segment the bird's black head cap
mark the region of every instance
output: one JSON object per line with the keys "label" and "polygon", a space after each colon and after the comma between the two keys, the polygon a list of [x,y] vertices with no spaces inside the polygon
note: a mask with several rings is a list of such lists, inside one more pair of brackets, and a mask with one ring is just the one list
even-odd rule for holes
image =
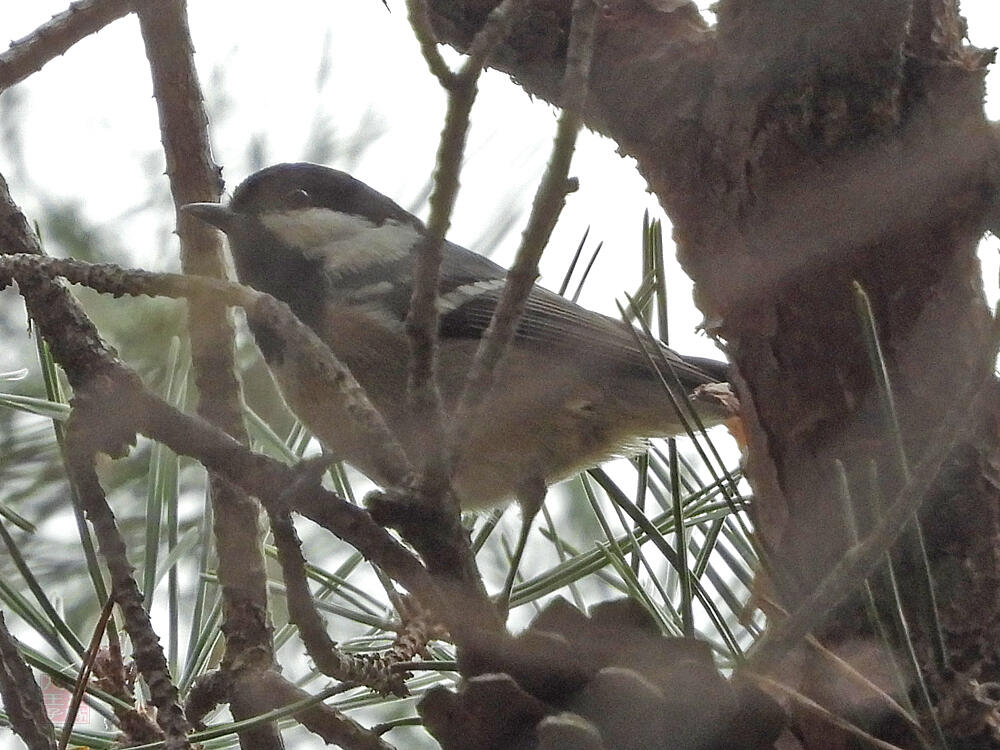
{"label": "bird's black head cap", "polygon": [[302,162],[277,164],[263,169],[248,177],[234,192],[229,208],[240,214],[259,214],[268,212],[313,207],[326,208],[365,218],[380,226],[389,219],[421,227],[419,220],[390,199],[346,173],[320,165]]}

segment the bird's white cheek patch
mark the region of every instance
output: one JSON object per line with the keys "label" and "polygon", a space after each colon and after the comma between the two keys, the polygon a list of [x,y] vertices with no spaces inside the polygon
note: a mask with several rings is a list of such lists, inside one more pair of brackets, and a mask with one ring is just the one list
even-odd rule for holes
{"label": "bird's white cheek patch", "polygon": [[302,249],[307,256],[322,259],[328,271],[337,275],[359,271],[407,256],[420,235],[414,227],[390,220],[379,226],[364,218],[323,208],[311,208],[261,215],[263,226],[285,245]]}

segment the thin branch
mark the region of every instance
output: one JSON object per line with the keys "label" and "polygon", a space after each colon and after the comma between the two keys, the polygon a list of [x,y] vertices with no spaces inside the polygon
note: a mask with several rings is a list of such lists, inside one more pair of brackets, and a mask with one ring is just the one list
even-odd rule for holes
{"label": "thin branch", "polygon": [[591,0],[575,0],[564,84],[564,95],[567,105],[560,117],[549,163],[537,191],[530,216],[515,261],[507,275],[507,282],[488,329],[479,347],[456,411],[456,427],[451,440],[451,446],[460,444],[476,404],[480,403],[492,386],[494,371],[513,336],[537,277],[539,260],[565,202],[565,197],[570,186],[568,179],[569,168],[581,122],[580,112],[585,105],[596,18],[596,11]]}
{"label": "thin branch", "polygon": [[[184,3],[180,0],[144,0],[137,4],[137,13],[150,67],[168,176],[177,215],[181,265],[183,273],[223,279],[227,276],[221,234],[180,210],[180,206],[196,201],[217,200],[223,187],[219,168],[212,159],[208,131],[208,120],[194,62]],[[199,397],[198,412],[240,440],[247,440],[242,418],[240,385],[235,373],[235,330],[225,304],[208,296],[192,300],[187,313],[192,347],[192,360]],[[263,553],[257,562],[263,570]]]}
{"label": "thin branch", "polygon": [[[433,190],[429,200],[430,209],[426,237],[420,250],[414,271],[413,289],[406,325],[411,352],[408,369],[408,392],[413,413],[430,431],[428,443],[435,446],[444,446],[444,418],[437,378],[438,314],[437,301],[444,244],[459,186],[459,177],[469,124],[469,115],[477,94],[478,78],[490,53],[505,37],[517,15],[525,6],[524,0],[504,0],[489,16],[472,43],[474,50],[459,74],[442,77],[437,56],[427,57],[429,66],[448,91],[448,106],[437,154]],[[411,20],[416,22],[414,29],[424,49],[429,26],[420,26],[426,19],[426,3],[421,0],[411,0]],[[441,463],[445,456],[443,449],[428,461],[430,486],[446,486],[447,468]]]}
{"label": "thin branch", "polygon": [[[206,674],[193,685],[189,704],[191,715],[203,716],[208,711],[226,700],[228,695],[235,691],[239,694],[237,699],[246,705],[254,714],[253,718],[232,723],[202,728],[192,736],[198,741],[204,742],[238,732],[243,736],[259,725],[294,717],[306,728],[340,747],[361,750],[392,750],[392,746],[379,742],[374,731],[365,729],[332,707],[322,704],[326,700],[344,690],[342,686],[327,687],[315,695],[311,695],[292,684],[271,669],[260,673],[258,681],[235,686],[228,672],[216,671]],[[135,750],[154,750],[149,746],[143,745]]]}
{"label": "thin branch", "polygon": [[[117,360],[101,339],[96,329],[77,302],[63,285],[53,280],[29,275],[18,280],[19,289],[33,320],[51,320],[53,330],[62,333],[49,343],[55,360],[73,363],[66,370],[68,380],[74,388],[85,382],[87,378],[117,365]],[[7,253],[17,253],[38,260],[43,256],[38,238],[30,228],[23,214],[12,201],[6,181],[0,175],[0,247],[0,260],[10,257]]]}
{"label": "thin branch", "polygon": [[[193,201],[217,200],[221,190],[220,170],[212,158],[208,132],[208,120],[195,66],[184,0],[142,0],[136,8],[151,73],[170,187],[173,195],[181,245],[181,266],[185,273],[225,279],[226,271],[220,235],[179,211],[180,207]],[[258,504],[235,486],[212,473],[209,478],[221,592],[225,600],[223,630],[227,638],[223,665],[251,666],[254,673],[266,663],[274,664],[272,633],[268,608],[267,577]],[[192,363],[198,395],[197,413],[245,444],[248,440],[243,420],[241,387],[236,375],[234,325],[225,302],[206,295],[193,298],[187,307]],[[248,736],[241,735],[241,745],[279,749],[282,745],[276,725],[255,727]],[[229,705],[236,720],[247,718],[238,703]],[[237,676],[234,685],[254,674]]]}
{"label": "thin branch", "polygon": [[438,42],[434,34],[431,22],[426,0],[407,0],[408,20],[416,38],[420,46],[421,52],[431,72],[438,80],[444,90],[450,90],[455,82],[455,75],[446,64],[438,49]]}
{"label": "thin branch", "polygon": [[289,355],[300,358],[307,367],[337,390],[345,402],[346,410],[366,437],[365,442],[380,470],[392,483],[403,484],[411,471],[405,454],[380,415],[349,371],[311,329],[300,322],[285,304],[268,295],[233,282],[183,274],[157,273],[136,269],[124,269],[111,264],[89,264],[73,260],[46,258],[30,254],[0,255],[0,287],[13,276],[21,283],[34,272],[63,277],[71,282],[85,285],[100,292],[121,296],[163,296],[171,298],[195,299],[210,295],[227,305],[244,307],[251,319],[268,327],[289,344]]}
{"label": "thin branch", "polygon": [[133,644],[133,658],[150,691],[150,701],[157,708],[156,721],[163,731],[168,749],[191,747],[186,737],[191,728],[178,701],[178,691],[171,679],[166,659],[143,603],[143,597],[134,576],[134,569],[128,561],[126,545],[98,480],[93,463],[96,453],[95,445],[101,442],[100,433],[105,428],[106,399],[85,389],[78,392],[75,398],[75,407],[67,424],[66,437],[67,470],[94,530],[100,552],[105,560],[112,583],[112,595],[122,614],[125,628]]}
{"label": "thin branch", "polygon": [[[392,694],[402,697],[407,694],[401,675],[392,673],[387,665],[376,656],[364,655],[351,656],[342,652],[326,632],[326,624],[315,605],[306,577],[306,564],[301,549],[301,544],[289,512],[269,513],[270,523],[284,581],[290,622],[296,626],[308,654],[320,672],[343,682],[362,684],[382,694]],[[321,461],[302,464],[303,475],[300,483],[289,487],[285,496],[286,504],[291,504],[299,488],[318,483],[329,462],[325,457]]]}
{"label": "thin branch", "polygon": [[65,53],[72,45],[132,11],[133,0],[81,0],[70,4],[67,10],[56,15],[23,38],[12,42],[10,48],[0,55],[0,92],[23,80],[40,69],[51,60]]}
{"label": "thin branch", "polygon": [[100,646],[114,610],[114,599],[109,597],[105,602],[95,627],[81,667],[63,725],[63,730],[59,743],[59,750],[65,750],[68,746],[79,709],[100,651]]}
{"label": "thin branch", "polygon": [[31,670],[21,656],[18,643],[8,630],[2,613],[0,613],[0,695],[12,729],[24,742],[30,750],[56,750],[55,730],[46,712],[44,698]]}
{"label": "thin branch", "polygon": [[[450,484],[444,410],[438,380],[439,312],[437,304],[446,233],[459,188],[459,177],[469,125],[469,119],[484,61],[507,34],[518,13],[526,8],[525,0],[505,0],[492,11],[473,41],[475,52],[457,75],[447,71],[433,43],[425,0],[409,0],[410,18],[429,66],[448,93],[448,107],[438,149],[427,231],[419,249],[413,275],[413,289],[405,325],[410,348],[408,367],[408,398],[413,415],[428,431],[427,442],[434,448],[424,467],[417,495],[422,508],[402,497],[385,496],[376,509],[380,520],[397,528],[420,550],[431,571],[446,573],[458,587],[467,587],[461,598],[486,601],[485,589],[461,520],[458,505]],[[483,628],[499,628],[499,619],[477,606]],[[429,524],[422,519],[430,513],[435,519]]]}
{"label": "thin branch", "polygon": [[330,706],[312,701],[314,697],[274,672],[269,671],[261,674],[259,680],[253,683],[248,682],[244,687],[247,694],[244,698],[248,706],[252,706],[257,714],[301,702],[313,702],[313,704],[292,714],[304,727],[324,739],[327,743],[349,750],[393,750],[393,746],[387,743],[375,734]]}

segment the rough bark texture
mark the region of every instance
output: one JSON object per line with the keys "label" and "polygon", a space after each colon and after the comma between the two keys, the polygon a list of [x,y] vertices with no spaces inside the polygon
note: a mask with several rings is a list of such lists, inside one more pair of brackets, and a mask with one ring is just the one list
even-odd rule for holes
{"label": "rough bark texture", "polygon": [[[930,434],[970,382],[982,377],[991,317],[982,290],[975,246],[996,210],[999,137],[982,112],[984,76],[993,54],[963,45],[964,27],[954,0],[723,0],[716,5],[718,24],[709,28],[691,4],[663,13],[668,3],[618,0],[604,4],[586,114],[587,124],[614,138],[634,158],[673,222],[680,260],[696,283],[696,298],[710,326],[728,345],[749,432],[748,474],[754,487],[757,530],[772,560],[769,584],[787,607],[809,593],[849,545],[841,508],[838,462],[843,465],[864,532],[876,493],[890,499],[901,483],[903,471],[884,414],[851,289],[856,280],[869,294],[900,417],[906,455],[913,463],[925,452]],[[922,513],[952,671],[934,666],[924,606],[909,612],[935,705],[953,747],[984,747],[995,741],[987,707],[970,698],[970,682],[1000,679],[1000,586],[996,411],[991,409],[971,440],[957,451]],[[493,62],[530,92],[558,104],[570,1],[536,0]],[[490,0],[431,0],[432,17],[441,39],[462,49],[494,3]],[[834,642],[863,636],[866,627],[847,604],[830,622],[827,633]],[[904,601],[921,601],[920,578],[900,553]],[[905,744],[913,739],[886,729],[886,735]]]}

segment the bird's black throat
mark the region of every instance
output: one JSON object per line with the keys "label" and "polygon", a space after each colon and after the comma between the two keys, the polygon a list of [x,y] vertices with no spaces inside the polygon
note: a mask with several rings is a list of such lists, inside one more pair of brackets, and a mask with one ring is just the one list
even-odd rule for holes
{"label": "bird's black throat", "polygon": [[[320,258],[309,258],[300,251],[291,249],[272,239],[264,247],[257,243],[269,234],[260,230],[254,233],[253,240],[237,231],[230,234],[230,242],[238,278],[243,283],[287,303],[298,318],[317,333],[320,329],[324,302],[330,295],[329,281]],[[251,323],[250,327],[268,365],[281,364],[284,358],[284,341],[267,327]]]}

